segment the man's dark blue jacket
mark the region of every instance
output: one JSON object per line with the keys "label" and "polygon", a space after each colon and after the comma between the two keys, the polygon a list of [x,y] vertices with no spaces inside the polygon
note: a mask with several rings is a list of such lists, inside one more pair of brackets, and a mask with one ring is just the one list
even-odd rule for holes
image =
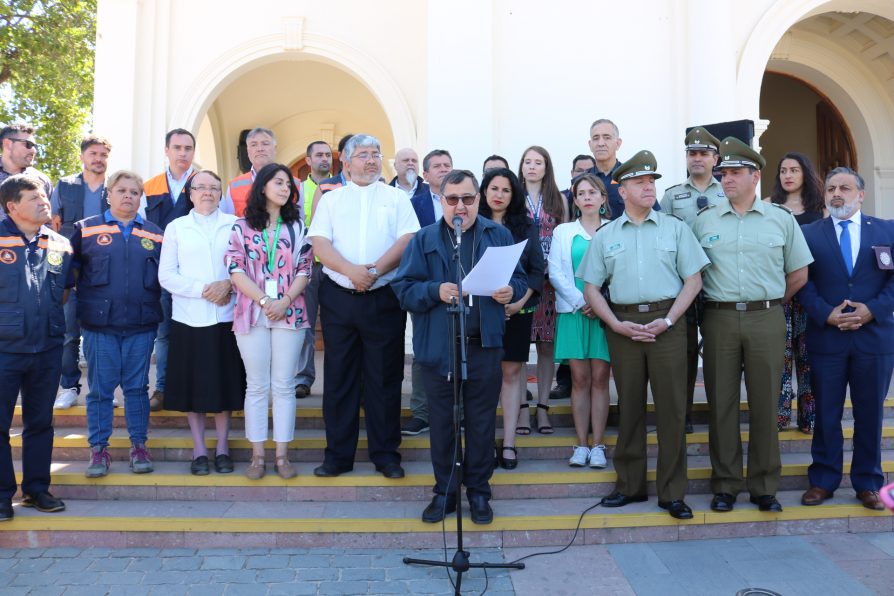
{"label": "man's dark blue jacket", "polygon": [[[391,284],[403,309],[409,311],[413,318],[413,342],[415,361],[426,366],[437,367],[439,374],[446,377],[450,369],[452,339],[450,335],[450,315],[447,311],[448,305],[440,300],[439,289],[442,283],[455,281],[449,275],[453,249],[444,244],[441,226],[445,223],[439,221],[422,229],[413,237],[404,253],[395,277]],[[477,297],[481,316],[481,343],[483,348],[502,348],[505,325],[505,307],[490,297]],[[511,246],[514,241],[508,229],[478,215],[474,228],[474,260],[476,264],[489,246]],[[513,291],[512,301],[518,301],[527,290],[526,274],[518,263],[509,283]]]}

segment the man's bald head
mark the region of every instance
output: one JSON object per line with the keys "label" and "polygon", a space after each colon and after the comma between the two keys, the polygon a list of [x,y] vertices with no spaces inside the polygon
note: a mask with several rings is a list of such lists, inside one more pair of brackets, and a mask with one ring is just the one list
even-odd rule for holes
{"label": "man's bald head", "polygon": [[[404,185],[411,186],[414,184],[419,172],[419,161],[418,154],[411,148],[402,148],[396,152],[394,160],[394,166],[400,183]],[[408,171],[412,172],[408,177]]]}

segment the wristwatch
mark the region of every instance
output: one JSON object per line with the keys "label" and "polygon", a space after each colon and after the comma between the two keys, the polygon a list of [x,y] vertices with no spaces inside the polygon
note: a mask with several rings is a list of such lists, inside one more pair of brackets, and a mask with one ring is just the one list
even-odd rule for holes
{"label": "wristwatch", "polygon": [[671,319],[667,317],[666,317],[663,319],[666,324],[668,329],[670,329],[673,327],[673,323]]}
{"label": "wristwatch", "polygon": [[262,307],[264,307],[271,299],[272,298],[268,295],[264,295],[258,302],[258,304]]}
{"label": "wristwatch", "polygon": [[377,270],[375,266],[373,266],[368,268],[368,272],[372,274],[377,277],[378,277],[378,273]]}

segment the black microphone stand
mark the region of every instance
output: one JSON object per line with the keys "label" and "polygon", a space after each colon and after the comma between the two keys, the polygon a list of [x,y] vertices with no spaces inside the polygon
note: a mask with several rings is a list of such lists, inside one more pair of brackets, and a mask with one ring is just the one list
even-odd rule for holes
{"label": "black microphone stand", "polygon": [[470,552],[463,549],[462,510],[463,458],[461,419],[460,415],[465,381],[468,377],[467,356],[466,317],[469,310],[463,300],[461,256],[461,218],[457,215],[452,221],[456,238],[454,245],[453,259],[455,266],[458,297],[447,310],[452,315],[450,329],[454,344],[451,356],[451,375],[453,380],[453,415],[455,450],[455,469],[456,483],[455,487],[457,548],[451,561],[429,560],[404,557],[403,563],[451,568],[456,573],[455,592],[457,596],[461,595],[462,574],[473,568],[492,569],[525,569],[525,563],[471,563],[469,560]]}

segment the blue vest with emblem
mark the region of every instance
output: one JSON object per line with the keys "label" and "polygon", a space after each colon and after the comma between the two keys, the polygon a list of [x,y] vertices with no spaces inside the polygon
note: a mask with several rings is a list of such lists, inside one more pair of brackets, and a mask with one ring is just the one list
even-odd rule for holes
{"label": "blue vest with emblem", "polygon": [[[84,218],[84,198],[85,186],[82,173],[75,175],[63,177],[58,182],[57,187],[59,195],[59,203],[62,222],[60,233],[70,239],[74,233],[74,223]],[[100,213],[110,209],[107,198],[108,192],[104,186],[100,203]]]}
{"label": "blue vest with emblem", "polygon": [[43,225],[39,231],[35,250],[30,252],[24,238],[10,218],[0,222],[0,352],[15,353],[38,353],[62,346],[65,329],[65,322],[63,310],[63,295],[71,263],[71,245],[66,238]]}
{"label": "blue vest with emblem", "polygon": [[72,240],[76,265],[79,269],[77,313],[81,326],[91,331],[120,335],[153,330],[162,319],[160,300],[161,287],[158,280],[158,269],[163,236],[160,228],[151,222],[134,222],[129,237],[125,238],[116,222],[106,222],[104,214],[77,222]]}

